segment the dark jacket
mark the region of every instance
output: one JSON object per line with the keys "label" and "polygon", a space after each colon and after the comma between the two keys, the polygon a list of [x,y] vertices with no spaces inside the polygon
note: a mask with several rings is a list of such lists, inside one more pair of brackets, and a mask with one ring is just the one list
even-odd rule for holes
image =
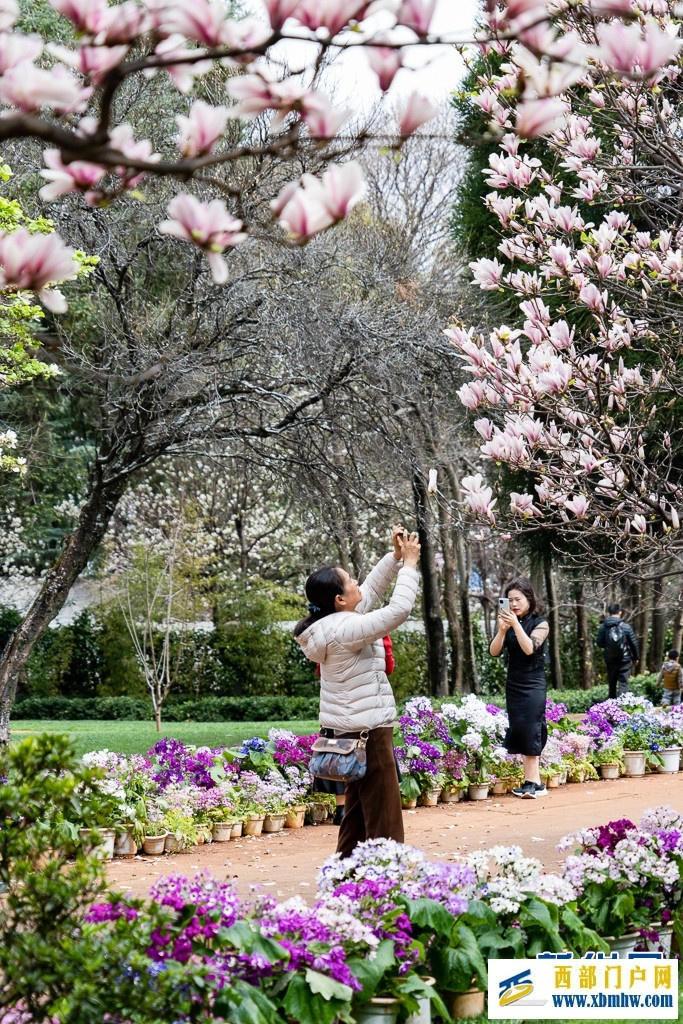
{"label": "dark jacket", "polygon": [[[607,645],[607,635],[610,628],[616,624],[620,625],[623,638],[623,652],[621,658],[622,662],[639,661],[639,648],[637,638],[632,626],[628,622],[624,622],[619,616],[608,616],[600,626],[598,632],[596,640],[597,646],[605,649]],[[605,650],[605,654],[605,658],[616,661],[619,660]]]}

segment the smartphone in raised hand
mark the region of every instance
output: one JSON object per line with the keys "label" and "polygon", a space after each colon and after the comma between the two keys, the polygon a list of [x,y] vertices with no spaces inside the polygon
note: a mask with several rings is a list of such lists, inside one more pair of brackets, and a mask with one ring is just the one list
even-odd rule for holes
{"label": "smartphone in raised hand", "polygon": [[510,611],[510,603],[509,598],[505,597],[501,597],[499,600],[499,611]]}

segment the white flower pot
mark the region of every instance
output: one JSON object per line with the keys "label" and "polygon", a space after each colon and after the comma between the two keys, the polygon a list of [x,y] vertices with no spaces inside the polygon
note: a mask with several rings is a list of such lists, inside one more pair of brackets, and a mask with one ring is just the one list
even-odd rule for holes
{"label": "white flower pot", "polygon": [[625,768],[625,773],[627,777],[634,777],[643,776],[645,773],[646,759],[646,755],[645,751],[624,751],[623,755]]}
{"label": "white flower pot", "polygon": [[263,832],[270,833],[277,832],[283,830],[285,825],[286,812],[281,813],[267,814],[266,813],[263,824]]}
{"label": "white flower pot", "polygon": [[420,801],[421,805],[426,807],[437,806],[441,792],[441,787],[423,791],[420,796]]}
{"label": "white flower pot", "polygon": [[368,1002],[353,1008],[353,1016],[357,1024],[393,1024],[396,1020],[400,1006],[400,1000],[395,998],[373,997]]}
{"label": "white flower pot", "polygon": [[489,792],[489,784],[487,783],[480,784],[476,783],[470,783],[468,787],[468,793],[469,799],[475,801],[487,799]]}
{"label": "white flower pot", "polygon": [[674,773],[678,772],[680,765],[681,747],[673,747],[664,749],[659,751],[659,756],[662,758],[663,764],[657,766],[658,773]]}
{"label": "white flower pot", "polygon": [[304,826],[305,810],[305,805],[299,805],[288,808],[285,820],[285,827],[288,828],[297,829]]}
{"label": "white flower pot", "polygon": [[231,827],[231,839],[235,839],[241,837],[243,833],[243,822],[244,821],[240,820],[233,823]]}
{"label": "white flower pot", "polygon": [[166,832],[162,835],[156,836],[146,836],[143,841],[143,849],[145,854],[149,856],[158,856],[164,853],[165,848]]}
{"label": "white flower pot", "polygon": [[256,836],[262,833],[265,815],[250,814],[244,819],[243,830],[245,836]]}
{"label": "white flower pot", "polygon": [[604,763],[599,765],[599,769],[602,779],[619,779],[619,767],[618,763]]}
{"label": "white flower pot", "polygon": [[628,959],[629,953],[633,953],[640,939],[639,932],[627,932],[617,939],[611,936],[605,937],[605,941],[609,944],[611,951],[617,953],[618,958],[623,959]]}
{"label": "white flower pot", "polygon": [[[414,1013],[409,1015],[406,1019],[405,1024],[431,1024],[431,1000],[427,997],[418,997],[419,1009]],[[433,987],[435,984],[435,979],[432,977],[427,977],[422,979],[428,987]]]}
{"label": "white flower pot", "polygon": [[135,856],[137,852],[137,845],[132,831],[126,830],[116,835],[114,845],[114,857],[121,858],[129,859]]}
{"label": "white flower pot", "polygon": [[458,802],[462,800],[463,796],[463,790],[459,787],[455,787],[442,789],[440,798],[441,802],[445,803]]}
{"label": "white flower pot", "polygon": [[231,839],[232,831],[232,823],[228,822],[223,822],[219,823],[214,823],[212,831],[212,837],[214,842],[226,842]]}
{"label": "white flower pot", "polygon": [[182,838],[180,839],[173,833],[169,832],[165,837],[164,852],[167,853],[175,853],[185,848],[185,844]]}
{"label": "white flower pot", "polygon": [[[115,829],[108,828],[79,829],[79,833],[83,850],[86,855],[95,854],[102,859],[113,859],[116,834]],[[99,836],[101,841],[99,845],[94,845],[92,837],[94,832]]]}
{"label": "white flower pot", "polygon": [[498,779],[493,783],[492,790],[492,795],[504,795],[507,791],[507,785],[505,779]]}

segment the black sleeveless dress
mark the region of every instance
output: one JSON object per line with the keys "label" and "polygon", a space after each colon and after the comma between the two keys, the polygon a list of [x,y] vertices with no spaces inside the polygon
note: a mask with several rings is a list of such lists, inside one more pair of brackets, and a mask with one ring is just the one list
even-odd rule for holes
{"label": "black sleeveless dress", "polygon": [[[529,656],[523,652],[512,627],[506,633],[504,644],[507,660],[506,701],[509,725],[504,741],[508,753],[539,757],[547,741],[547,728],[545,715],[546,703],[546,681],[544,662],[546,641]],[[547,619],[537,615],[528,614],[519,620],[527,636],[541,623],[547,623]]]}

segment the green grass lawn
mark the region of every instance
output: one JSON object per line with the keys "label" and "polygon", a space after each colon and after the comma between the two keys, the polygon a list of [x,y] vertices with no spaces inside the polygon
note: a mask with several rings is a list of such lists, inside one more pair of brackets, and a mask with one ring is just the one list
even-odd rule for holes
{"label": "green grass lawn", "polygon": [[153,722],[106,720],[16,720],[11,725],[11,740],[46,732],[69,734],[78,755],[94,750],[105,748],[125,754],[144,753],[162,737],[176,738],[190,744],[213,746],[226,745],[231,746],[253,736],[267,737],[269,728],[286,728],[300,734],[316,732],[319,726],[317,720],[295,721],[182,723],[171,722],[162,726],[161,733],[157,732]]}

